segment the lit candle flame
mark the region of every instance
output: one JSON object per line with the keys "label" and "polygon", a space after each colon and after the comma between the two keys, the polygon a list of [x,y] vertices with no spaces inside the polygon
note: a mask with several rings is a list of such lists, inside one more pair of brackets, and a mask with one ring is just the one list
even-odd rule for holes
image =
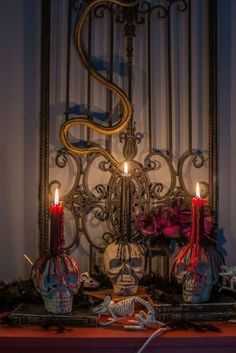
{"label": "lit candle flame", "polygon": [[58,188],[56,188],[55,192],[54,203],[55,205],[59,205],[59,195]]}
{"label": "lit candle flame", "polygon": [[128,168],[128,164],[126,161],[124,164],[124,175],[127,176],[129,175]]}
{"label": "lit candle flame", "polygon": [[196,184],[196,197],[199,198],[201,197],[200,192],[200,187],[198,181]]}

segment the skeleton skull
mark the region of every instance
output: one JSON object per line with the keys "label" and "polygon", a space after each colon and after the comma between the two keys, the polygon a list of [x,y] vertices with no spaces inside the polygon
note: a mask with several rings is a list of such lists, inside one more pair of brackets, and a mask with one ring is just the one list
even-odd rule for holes
{"label": "skeleton skull", "polygon": [[127,243],[123,244],[114,242],[107,246],[104,255],[104,266],[105,270],[113,285],[113,289],[115,294],[126,295],[132,295],[136,294],[138,287],[138,281],[143,277],[145,263],[144,252],[141,246],[137,244],[131,243]]}
{"label": "skeleton skull", "polygon": [[64,314],[72,311],[73,295],[77,293],[80,284],[78,267],[75,262],[70,256],[63,254],[52,257],[48,257],[44,256],[39,258],[35,263],[32,269],[32,276],[36,289],[42,296],[46,310],[56,314]]}
{"label": "skeleton skull", "polygon": [[204,254],[200,251],[199,256],[196,266],[190,270],[189,264],[191,260],[191,250],[188,251],[185,258],[182,263],[176,263],[174,269],[175,277],[178,283],[182,285],[182,293],[184,302],[191,303],[199,303],[206,302],[210,297],[212,288],[216,283],[218,279],[218,267],[216,263],[215,259],[209,251],[204,252]]}
{"label": "skeleton skull", "polygon": [[182,284],[183,298],[184,302],[193,303],[199,303],[204,302],[208,300],[210,296],[213,283],[212,280],[212,269],[210,263],[206,263],[202,262],[197,265],[194,271],[187,271],[187,264],[180,265],[176,270],[177,272],[176,278],[179,284]]}
{"label": "skeleton skull", "polygon": [[84,272],[80,274],[80,281],[83,287],[88,288],[95,288],[99,287],[100,284],[95,280],[91,277],[90,276],[88,272]]}

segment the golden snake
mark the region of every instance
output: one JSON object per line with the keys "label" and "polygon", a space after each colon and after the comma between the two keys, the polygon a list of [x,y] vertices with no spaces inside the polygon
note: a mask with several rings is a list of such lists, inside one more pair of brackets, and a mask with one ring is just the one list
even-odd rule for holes
{"label": "golden snake", "polygon": [[[90,153],[99,153],[109,160],[120,169],[120,165],[116,159],[111,154],[111,153],[101,146],[90,146],[85,148],[81,148],[72,144],[68,138],[68,134],[71,127],[81,125],[85,126],[107,136],[115,134],[121,131],[126,127],[132,116],[132,106],[126,94],[115,84],[111,82],[103,76],[92,67],[90,67],[88,58],[82,38],[82,32],[84,23],[87,15],[96,4],[104,3],[104,0],[93,0],[86,6],[82,12],[75,31],[75,42],[78,53],[82,63],[86,69],[90,72],[93,77],[107,88],[117,95],[120,99],[123,106],[123,111],[122,116],[118,123],[111,127],[105,127],[82,117],[72,119],[63,123],[60,129],[60,138],[62,143],[69,151],[83,155]],[[139,3],[139,0],[134,0],[127,3],[121,0],[107,0],[105,1],[127,7],[131,7]]]}

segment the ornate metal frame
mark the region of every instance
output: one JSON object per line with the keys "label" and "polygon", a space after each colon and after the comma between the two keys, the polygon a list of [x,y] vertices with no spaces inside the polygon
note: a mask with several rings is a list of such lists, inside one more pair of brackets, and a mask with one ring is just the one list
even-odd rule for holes
{"label": "ornate metal frame", "polygon": [[[118,236],[119,231],[121,181],[121,174],[123,162],[118,162],[111,152],[111,135],[120,132],[120,142],[124,144],[123,149],[123,156],[130,164],[132,195],[133,202],[142,206],[144,210],[148,210],[151,206],[167,203],[172,199],[182,195],[188,202],[193,196],[185,184],[183,176],[183,169],[187,161],[191,158],[194,168],[202,168],[205,158],[203,151],[192,149],[191,90],[191,73],[189,83],[188,150],[183,153],[175,169],[172,158],[172,138],[169,139],[168,151],[152,150],[151,145],[151,135],[149,131],[150,150],[144,159],[143,165],[137,158],[137,145],[141,142],[142,136],[140,132],[136,133],[132,113],[132,88],[133,40],[137,26],[142,25],[147,21],[148,31],[150,31],[150,17],[153,12],[157,12],[158,17],[167,21],[168,46],[168,65],[170,69],[170,15],[171,7],[175,4],[180,12],[188,11],[189,31],[188,40],[191,45],[191,0],[166,0],[158,4],[152,5],[147,1],[137,1],[127,2],[120,0],[114,0],[104,1],[100,0],[84,1],[69,1],[69,17],[68,26],[71,26],[71,13],[73,9],[80,12],[80,17],[76,29],[76,45],[78,53],[85,68],[88,72],[88,79],[95,78],[110,91],[108,106],[112,107],[112,94],[116,94],[120,98],[123,108],[121,119],[116,125],[112,125],[112,118],[110,113],[108,120],[108,126],[105,128],[91,121],[90,114],[90,104],[88,100],[88,119],[80,118],[70,118],[69,93],[69,74],[67,85],[65,123],[61,126],[60,137],[64,147],[59,150],[56,159],[57,166],[64,169],[70,157],[75,161],[77,168],[77,175],[73,186],[68,194],[64,195],[62,199],[76,221],[76,234],[72,243],[68,247],[68,251],[76,244],[81,234],[85,235],[90,245],[90,259],[94,250],[103,251],[105,244]],[[110,78],[106,78],[93,68],[90,63],[91,49],[86,50],[81,37],[85,19],[89,17],[89,27],[92,20],[91,13],[98,18],[103,18],[105,10],[109,12],[111,20],[123,25],[126,42],[128,85],[127,94],[113,83],[112,70],[112,61]],[[48,196],[50,187],[48,177],[49,115],[49,89],[50,39],[50,1],[42,1],[42,80],[41,103],[40,190],[40,211],[39,215],[40,233],[40,253],[46,251],[48,244]],[[217,157],[216,84],[216,1],[209,0],[209,138],[209,184],[202,183],[205,189],[205,197],[208,197],[211,208],[217,212]],[[92,191],[88,188],[87,176],[93,162],[102,156],[104,160],[99,163],[99,170],[110,174],[108,185],[100,184]],[[102,236],[105,243],[101,246],[94,243],[86,223],[88,215],[92,210],[98,220],[107,224],[107,230]],[[159,164],[154,158],[158,156],[168,165],[171,182],[167,192],[163,195],[164,185],[159,182],[150,183],[149,172],[159,169]],[[71,143],[69,139],[69,132],[72,127],[77,125],[83,125],[87,127],[87,145],[82,147],[77,144]],[[106,136],[106,148],[93,144],[90,140],[90,128]],[[168,119],[170,134],[172,134],[172,110],[170,106]],[[171,103],[171,69],[168,77],[169,85],[169,100]],[[148,117],[150,131],[151,129],[151,102],[149,102]],[[138,236],[134,221],[131,228],[133,237]],[[67,54],[68,73],[70,69],[70,50]],[[191,71],[191,50],[188,57],[189,69]],[[150,57],[151,44],[148,40],[149,61]],[[81,156],[86,154],[87,158],[85,163]],[[151,87],[149,83],[148,88],[150,100]],[[68,30],[68,41],[72,31]],[[150,79],[151,72],[147,71]],[[92,264],[90,260],[90,270]]]}

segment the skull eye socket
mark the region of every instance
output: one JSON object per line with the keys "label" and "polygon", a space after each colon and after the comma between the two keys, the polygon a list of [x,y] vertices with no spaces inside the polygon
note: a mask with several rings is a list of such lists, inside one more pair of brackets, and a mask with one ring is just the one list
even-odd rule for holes
{"label": "skull eye socket", "polygon": [[185,279],[187,272],[187,266],[184,264],[180,265],[179,264],[176,275],[176,279],[179,284],[180,284],[181,282],[182,284]]}
{"label": "skull eye socket", "polygon": [[63,283],[76,283],[77,281],[77,275],[75,274],[63,274],[62,277],[53,274],[48,277],[46,277],[47,284],[50,285],[51,288],[55,288],[61,283],[60,278],[63,279]]}
{"label": "skull eye socket", "polygon": [[49,274],[51,275],[45,277],[46,285],[46,286],[49,285],[52,287],[56,287],[58,283],[58,276],[53,274]]}
{"label": "skull eye socket", "polygon": [[122,266],[122,262],[121,259],[114,259],[110,261],[110,266],[111,270],[112,268],[116,268]]}
{"label": "skull eye socket", "polygon": [[67,275],[63,278],[65,278],[65,282],[68,283],[73,283],[77,282],[78,277],[77,274],[71,274]]}
{"label": "skull eye socket", "polygon": [[182,266],[181,264],[178,268],[178,270],[177,275],[182,277],[183,276],[186,274],[187,270],[187,267],[184,263]]}
{"label": "skull eye socket", "polygon": [[131,267],[133,268],[137,267],[141,267],[142,263],[142,259],[138,258],[131,258],[128,262],[127,260],[127,264]]}
{"label": "skull eye socket", "polygon": [[202,277],[203,277],[207,276],[208,268],[208,266],[206,265],[199,265],[196,269],[197,274]]}

